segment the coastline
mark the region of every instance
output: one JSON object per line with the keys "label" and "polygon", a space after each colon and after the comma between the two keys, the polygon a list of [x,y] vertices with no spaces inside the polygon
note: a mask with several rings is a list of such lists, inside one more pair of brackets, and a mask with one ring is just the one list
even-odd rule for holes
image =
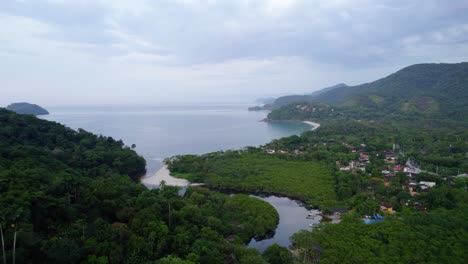
{"label": "coastline", "polygon": [[303,121],[301,122],[309,125],[312,126],[311,130],[315,130],[320,127],[320,124],[315,122],[309,121]]}
{"label": "coastline", "polygon": [[161,181],[165,181],[165,184],[171,186],[184,187],[190,185],[190,183],[188,180],[172,177],[168,168],[166,164],[163,164],[163,167],[156,172],[155,174],[141,178],[141,183],[145,185],[146,187],[151,188],[158,188],[161,183]]}
{"label": "coastline", "polygon": [[262,122],[301,122],[306,124],[312,127],[311,130],[315,130],[320,127],[320,123],[312,122],[313,121],[296,120],[274,120],[266,118],[263,119],[259,121]]}

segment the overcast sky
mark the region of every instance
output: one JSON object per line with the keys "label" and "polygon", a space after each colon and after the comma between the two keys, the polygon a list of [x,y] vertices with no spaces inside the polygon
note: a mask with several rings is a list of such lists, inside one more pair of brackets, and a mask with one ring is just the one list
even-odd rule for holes
{"label": "overcast sky", "polygon": [[468,0],[390,0],[386,1],[364,0],[184,0],[0,0],[0,106],[11,102],[26,101],[42,104],[123,103],[150,103],[184,101],[253,101],[256,97],[275,96],[294,93],[306,93],[342,82],[352,85],[375,80],[411,64],[426,62],[455,62],[468,61]]}

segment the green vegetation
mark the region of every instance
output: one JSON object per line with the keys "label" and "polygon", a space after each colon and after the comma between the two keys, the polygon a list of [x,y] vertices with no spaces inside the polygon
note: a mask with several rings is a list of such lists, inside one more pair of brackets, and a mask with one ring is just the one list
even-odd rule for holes
{"label": "green vegetation", "polygon": [[126,263],[266,263],[258,251],[244,246],[252,237],[265,235],[276,228],[279,216],[272,206],[261,200],[244,195],[230,196],[200,188],[189,188],[184,197],[179,197],[177,188],[165,186],[160,190],[148,190],[136,181],[145,171],[145,161],[130,148],[110,137],[96,136],[83,130],[75,131],[56,123],[41,120],[29,115],[20,115],[0,109],[0,232],[2,247],[0,254],[4,263]]}
{"label": "green vegetation", "polygon": [[293,257],[291,252],[287,249],[276,244],[273,244],[264,251],[262,255],[267,262],[271,264],[293,264]]}
{"label": "green vegetation", "polygon": [[343,112],[339,111],[336,107],[333,106],[314,103],[302,103],[298,104],[293,104],[282,107],[269,113],[267,119],[269,121],[273,121],[296,120],[300,121],[303,120],[325,120],[337,118],[344,116]]}
{"label": "green vegetation", "polygon": [[324,223],[317,226],[312,232],[304,231],[295,234],[291,239],[301,254],[300,258],[305,259],[308,263],[320,260],[320,263],[465,263],[465,255],[468,238],[468,222],[466,200],[466,191],[463,191],[465,197],[459,197],[459,204],[455,209],[447,210],[442,208],[434,210],[428,213],[414,213],[406,211],[399,214],[399,217],[387,216],[385,221],[371,225],[365,225],[355,214],[351,213],[339,224],[332,224]]}
{"label": "green vegetation", "polygon": [[176,156],[168,161],[169,168],[174,175],[185,178],[193,182],[202,182],[213,188],[234,190],[257,193],[274,193],[288,196],[303,200],[314,206],[322,206],[330,203],[336,199],[333,187],[334,181],[331,171],[327,169],[325,165],[316,161],[307,161],[296,159],[287,155],[269,155],[258,149],[252,149],[244,151],[232,151],[212,153],[199,156],[192,155]]}
{"label": "green vegetation", "polygon": [[23,102],[24,103],[15,103],[8,105],[6,109],[12,111],[13,111],[19,114],[41,115],[48,115],[49,113],[48,111],[41,107],[37,105]]}
{"label": "green vegetation", "polygon": [[[242,151],[219,152],[197,156],[181,156],[171,160],[171,170],[191,180],[206,182],[212,186],[263,192],[278,192],[293,197],[299,197],[314,205],[319,205],[325,214],[342,211],[344,206],[350,212],[341,214],[342,223],[337,224],[321,223],[311,232],[305,231],[294,234],[291,238],[295,259],[304,263],[463,263],[468,239],[468,181],[466,175],[468,171],[468,132],[467,127],[468,99],[468,63],[455,64],[429,64],[413,65],[378,81],[357,86],[335,88],[314,96],[284,97],[295,102],[273,110],[268,116],[268,120],[311,120],[321,123],[320,129],[302,134],[275,140],[259,148],[248,148]],[[386,215],[383,221],[367,225],[363,223],[363,216],[376,214]],[[267,260],[278,259],[283,249],[271,247],[265,254]],[[308,176],[309,166],[320,166],[322,173]],[[334,193],[329,191],[333,185]]]}

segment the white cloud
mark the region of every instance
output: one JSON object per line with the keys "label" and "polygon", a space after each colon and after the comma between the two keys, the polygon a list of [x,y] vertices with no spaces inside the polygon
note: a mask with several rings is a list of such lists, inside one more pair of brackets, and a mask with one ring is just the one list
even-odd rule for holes
{"label": "white cloud", "polygon": [[[44,98],[41,94],[52,94],[63,101],[84,100],[102,101],[129,98],[147,100],[164,96],[175,98],[179,95],[219,96],[236,93],[262,95],[307,91],[340,82],[357,83],[372,80],[412,63],[468,60],[468,22],[466,1],[456,0],[445,2],[435,0],[397,1],[345,0],[245,0],[233,1],[199,0],[134,0],[36,0],[38,1],[0,2],[0,24],[5,26],[0,27],[0,88],[3,100],[9,102],[19,93]],[[94,94],[90,100],[88,93]]]}
{"label": "white cloud", "polygon": [[274,17],[281,17],[288,14],[293,11],[294,8],[299,4],[299,0],[265,0],[264,3],[264,12],[268,15]]}

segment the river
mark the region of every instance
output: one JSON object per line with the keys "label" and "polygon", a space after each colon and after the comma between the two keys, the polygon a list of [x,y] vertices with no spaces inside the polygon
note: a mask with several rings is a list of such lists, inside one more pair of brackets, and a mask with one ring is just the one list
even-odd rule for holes
{"label": "river", "polygon": [[[257,241],[253,238],[248,245],[257,249],[262,252],[269,246],[275,243],[288,248],[291,244],[289,239],[291,235],[302,229],[309,230],[311,229],[310,224],[316,224],[320,222],[322,216],[318,216],[319,210],[307,210],[300,201],[294,200],[286,197],[270,196],[260,196],[252,195],[252,196],[270,203],[277,211],[280,217],[279,223],[273,237]],[[305,218],[309,215],[307,214],[318,215],[310,219]]]}

